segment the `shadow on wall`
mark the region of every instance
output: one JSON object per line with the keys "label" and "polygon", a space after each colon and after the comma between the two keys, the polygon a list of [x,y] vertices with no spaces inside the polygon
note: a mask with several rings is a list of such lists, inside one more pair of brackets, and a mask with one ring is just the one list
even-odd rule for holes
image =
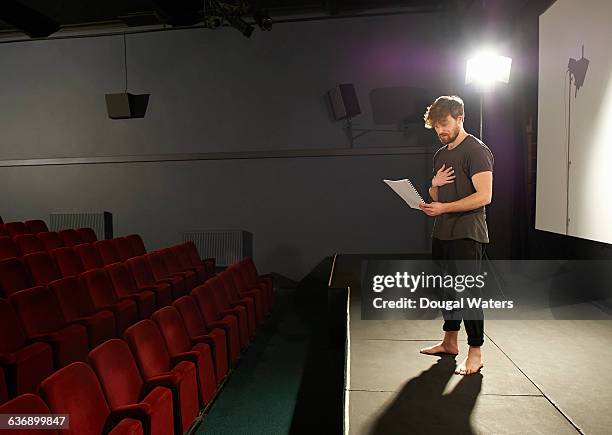
{"label": "shadow on wall", "polygon": [[478,373],[464,377],[449,394],[442,395],[448,381],[453,374],[456,366],[455,358],[451,356],[444,356],[429,368],[418,376],[408,381],[374,423],[369,431],[369,435],[377,435],[401,433],[430,434],[471,434],[475,433],[470,424],[470,417],[481,389],[482,383],[482,374]]}
{"label": "shadow on wall", "polygon": [[278,283],[280,287],[295,287],[295,281],[292,280],[300,281],[301,277],[296,277],[295,275],[297,271],[302,270],[301,258],[301,254],[299,250],[295,245],[283,244],[278,244],[271,250],[261,263],[262,271],[268,271],[269,267],[266,265],[274,265],[274,272],[285,278],[287,282],[282,282]]}

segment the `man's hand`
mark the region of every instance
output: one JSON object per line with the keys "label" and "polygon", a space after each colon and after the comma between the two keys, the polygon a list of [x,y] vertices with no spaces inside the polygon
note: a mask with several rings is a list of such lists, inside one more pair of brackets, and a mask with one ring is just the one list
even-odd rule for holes
{"label": "man's hand", "polygon": [[428,203],[423,203],[419,204],[420,209],[429,216],[437,216],[447,212],[445,203],[436,202]]}
{"label": "man's hand", "polygon": [[441,168],[437,171],[436,175],[432,178],[432,187],[440,187],[449,183],[453,183],[456,177],[454,174],[454,170],[451,166],[445,169],[445,164],[443,164]]}

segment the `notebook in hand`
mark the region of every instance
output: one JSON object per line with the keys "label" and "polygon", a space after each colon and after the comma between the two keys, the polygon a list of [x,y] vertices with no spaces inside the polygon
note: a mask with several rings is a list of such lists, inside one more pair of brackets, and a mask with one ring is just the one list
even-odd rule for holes
{"label": "notebook in hand", "polygon": [[425,202],[419,193],[413,185],[409,179],[395,180],[386,180],[382,180],[397,193],[410,207],[415,209],[419,209],[419,204]]}

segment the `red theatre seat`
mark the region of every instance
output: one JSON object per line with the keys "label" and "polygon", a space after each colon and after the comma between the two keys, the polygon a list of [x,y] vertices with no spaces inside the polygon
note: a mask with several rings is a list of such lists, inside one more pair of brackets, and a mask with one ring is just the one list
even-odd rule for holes
{"label": "red theatre seat", "polygon": [[176,433],[185,433],[198,414],[198,395],[197,372],[195,364],[189,361],[177,359],[172,360],[169,354],[163,339],[155,323],[150,320],[142,320],[126,330],[124,336],[138,365],[141,374],[147,383],[155,382],[158,386],[165,386],[173,390],[173,399],[176,405],[174,409],[175,418],[180,425]]}
{"label": "red theatre seat", "polygon": [[25,289],[30,288],[34,285],[30,274],[20,259],[16,258],[9,258],[4,260],[0,261],[0,296],[7,298],[13,293]]}
{"label": "red theatre seat", "polygon": [[168,271],[162,255],[158,253],[153,253],[145,255],[145,257],[149,264],[156,280],[159,281],[167,281],[172,283],[173,296],[174,300],[189,293],[184,277],[171,275]]}
{"label": "red theatre seat", "polygon": [[112,339],[93,349],[89,354],[88,361],[97,375],[110,407],[113,412],[127,412],[142,423],[145,434],[158,435],[167,435],[174,433],[174,424],[172,391],[153,382],[145,384],[139,372],[135,361],[128,346],[124,341],[117,339]]}
{"label": "red theatre seat", "polygon": [[79,233],[74,229],[66,229],[60,231],[58,233],[63,242],[65,246],[70,247],[78,245],[84,243]]}
{"label": "red theatre seat", "polygon": [[116,295],[121,299],[133,299],[138,305],[140,318],[143,319],[149,318],[157,308],[157,304],[155,294],[151,289],[145,288],[141,289],[137,288],[136,284],[126,265],[122,263],[115,263],[105,267],[106,270],[115,290]]}
{"label": "red theatre seat", "polygon": [[21,234],[29,234],[32,232],[26,227],[25,223],[17,221],[18,222],[9,222],[4,224],[4,227],[6,231],[10,237],[14,237]]}
{"label": "red theatre seat", "polygon": [[10,304],[5,300],[0,299],[0,365],[4,370],[7,381],[8,392],[10,397],[25,393],[35,392],[38,385],[44,378],[54,371],[52,347],[48,343],[38,342],[29,343],[18,317]]}
{"label": "red theatre seat", "polygon": [[228,314],[236,316],[238,320],[241,333],[241,341],[244,348],[248,345],[249,337],[255,333],[249,320],[249,314],[246,307],[244,305],[234,304],[231,303],[220,279],[216,276],[207,281],[207,283],[202,286],[198,287],[198,293],[202,293],[200,289],[204,287],[209,289],[216,308],[221,315],[226,315]]}
{"label": "red theatre seat", "polygon": [[158,305],[163,306],[171,304],[173,297],[173,293],[172,280],[156,280],[149,264],[143,256],[140,256],[129,259],[126,263],[136,283],[139,288],[150,287],[158,287],[157,293]]}
{"label": "red theatre seat", "polygon": [[23,257],[23,261],[29,270],[35,285],[46,285],[55,280],[62,278],[61,272],[50,255],[46,253],[39,252],[26,255]]}
{"label": "red theatre seat", "polygon": [[79,256],[83,265],[86,270],[90,270],[94,269],[103,268],[105,264],[97,249],[94,244],[86,243],[75,246],[74,249]]}
{"label": "red theatre seat", "polygon": [[18,247],[22,255],[24,255],[36,252],[45,252],[45,247],[37,236],[33,234],[22,234],[14,237],[14,242]]}
{"label": "red theatre seat", "polygon": [[187,245],[185,244],[178,245],[170,247],[176,258],[179,263],[182,270],[190,270],[196,273],[198,277],[198,285],[203,283],[211,276],[204,265],[193,265],[190,260]]}
{"label": "red theatre seat", "polygon": [[47,342],[53,347],[54,363],[56,368],[62,367],[75,361],[84,361],[88,352],[88,338],[86,329],[81,324],[67,324],[55,295],[47,287],[35,287],[30,289],[20,291],[11,295],[9,300],[19,317],[29,340]]}
{"label": "red theatre seat", "polygon": [[89,341],[89,347],[92,348],[112,338],[117,337],[116,325],[114,316],[112,312],[108,310],[103,310],[97,311],[94,305],[92,298],[87,289],[79,279],[75,277],[70,277],[52,282],[49,287],[54,293],[59,303],[64,316],[67,321],[83,325],[87,330]]}
{"label": "red theatre seat", "polygon": [[113,240],[116,250],[119,255],[120,259],[124,262],[131,258],[135,257],[136,255],[129,240],[125,237],[118,237]]}
{"label": "red theatre seat", "polygon": [[240,349],[245,349],[248,345],[248,327],[245,323],[241,324],[237,313],[222,313],[216,305],[212,289],[208,283],[209,279],[205,284],[196,288],[192,293],[192,295],[201,313],[207,328],[216,327],[222,328],[229,334],[237,334],[240,345]]}
{"label": "red theatre seat", "polygon": [[57,232],[44,232],[42,233],[38,233],[37,236],[42,243],[46,251],[48,252],[54,249],[59,248],[64,246],[64,244]]}
{"label": "red theatre seat", "polygon": [[143,241],[140,235],[137,234],[127,235],[126,237],[132,245],[132,249],[135,255],[145,255],[147,252]]}
{"label": "red theatre seat", "polygon": [[105,265],[108,265],[116,263],[121,262],[121,259],[118,253],[112,240],[102,240],[95,243],[94,245],[98,251]]}
{"label": "red theatre seat", "polygon": [[42,220],[36,219],[34,220],[29,220],[25,221],[25,224],[31,234],[37,234],[41,232],[48,232],[49,230],[47,224]]}
{"label": "red theatre seat", "polygon": [[[173,305],[179,312],[192,342],[197,342],[203,337],[210,336],[213,340],[215,344],[215,350],[217,377],[219,380],[224,377],[228,370],[228,364],[232,365],[236,363],[240,356],[240,344],[238,331],[223,323],[206,325],[196,302],[192,296],[185,296],[175,301]],[[227,357],[224,365],[220,353],[225,353]]]}
{"label": "red theatre seat", "polygon": [[273,305],[274,299],[273,282],[273,278],[272,274],[264,274],[260,275],[258,273],[253,260],[251,257],[247,257],[241,261],[240,264],[245,266],[243,270],[246,271],[247,282],[251,285],[256,285],[261,284],[266,291],[271,306]]}
{"label": "red theatre seat", "polygon": [[240,294],[255,295],[257,305],[261,307],[264,317],[269,313],[271,309],[270,302],[268,298],[267,290],[264,288],[264,284],[253,285],[249,284],[245,275],[244,266],[239,263],[235,263],[225,270],[232,272],[231,276],[234,282],[234,286]]}
{"label": "red theatre seat", "polygon": [[9,258],[13,258],[20,257],[21,254],[17,246],[11,237],[6,236],[4,237],[0,237],[0,260]]}
{"label": "red theatre seat", "polygon": [[182,269],[178,260],[171,249],[168,248],[158,251],[162,256],[168,270],[171,275],[184,277],[188,289],[192,290],[194,288],[198,285],[198,277],[195,271],[188,270],[184,270]]}
{"label": "red theatre seat", "polygon": [[152,320],[155,321],[164,339],[168,351],[171,358],[183,358],[196,364],[198,372],[198,383],[200,395],[200,403],[203,407],[207,405],[214,395],[216,389],[217,381],[213,359],[213,352],[214,342],[210,339],[210,345],[203,340],[198,343],[192,344],[181,318],[180,313],[173,307],[165,307],[153,313]]}
{"label": "red theatre seat", "polygon": [[115,317],[117,330],[118,334],[122,334],[124,330],[138,321],[138,308],[137,303],[130,299],[118,299],[116,295],[111,281],[104,269],[95,269],[84,273],[80,277],[81,281],[89,291],[96,310],[101,310],[106,309],[112,311]]}
{"label": "red theatre seat", "polygon": [[100,384],[94,372],[86,363],[76,362],[54,373],[42,382],[40,388],[40,394],[49,407],[51,413],[70,415],[69,428],[60,432],[64,435],[100,435],[108,433],[114,435],[130,435],[143,434],[142,424],[138,420],[131,418],[130,413],[121,411],[113,412],[106,401]]}
{"label": "red theatre seat", "polygon": [[[11,400],[0,407],[0,414],[15,415],[24,415],[31,414],[46,415],[52,413],[46,404],[39,396],[32,394],[23,394]],[[10,432],[11,435],[59,435],[60,431],[53,429],[44,430],[39,427],[33,426],[29,426],[22,429],[12,429]]]}
{"label": "red theatre seat", "polygon": [[247,295],[246,292],[240,293],[234,284],[231,270],[226,270],[217,275],[226,295],[231,306],[242,305],[247,309],[249,324],[249,328],[253,334],[256,329],[257,325],[262,322],[264,318],[261,303],[256,304],[256,297],[255,293]]}
{"label": "red theatre seat", "polygon": [[63,277],[77,276],[86,271],[79,256],[72,247],[64,247],[52,250],[50,254],[58,267]]}
{"label": "red theatre seat", "polygon": [[210,276],[215,275],[215,258],[210,258],[202,259],[194,242],[189,241],[184,244],[186,248],[184,248],[189,256],[192,265],[197,266],[204,266]]}
{"label": "red theatre seat", "polygon": [[97,236],[95,232],[92,228],[79,228],[76,230],[80,236],[83,243],[94,243],[98,240]]}

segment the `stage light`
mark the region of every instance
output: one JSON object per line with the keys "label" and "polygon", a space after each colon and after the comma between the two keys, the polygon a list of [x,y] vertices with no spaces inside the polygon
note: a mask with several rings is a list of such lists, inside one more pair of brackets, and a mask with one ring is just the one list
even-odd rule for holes
{"label": "stage light", "polygon": [[479,137],[483,141],[483,111],[484,99],[483,92],[491,89],[496,82],[508,83],[509,79],[512,60],[511,58],[499,55],[492,51],[487,49],[479,52],[475,55],[467,60],[465,82],[468,85],[472,84],[477,87],[480,92],[480,116]]}
{"label": "stage light", "polygon": [[486,88],[491,87],[494,83],[499,82],[508,83],[509,79],[512,60],[511,58],[499,55],[491,51],[483,51],[478,53],[467,61],[465,83],[469,84],[473,83],[482,88]]}

